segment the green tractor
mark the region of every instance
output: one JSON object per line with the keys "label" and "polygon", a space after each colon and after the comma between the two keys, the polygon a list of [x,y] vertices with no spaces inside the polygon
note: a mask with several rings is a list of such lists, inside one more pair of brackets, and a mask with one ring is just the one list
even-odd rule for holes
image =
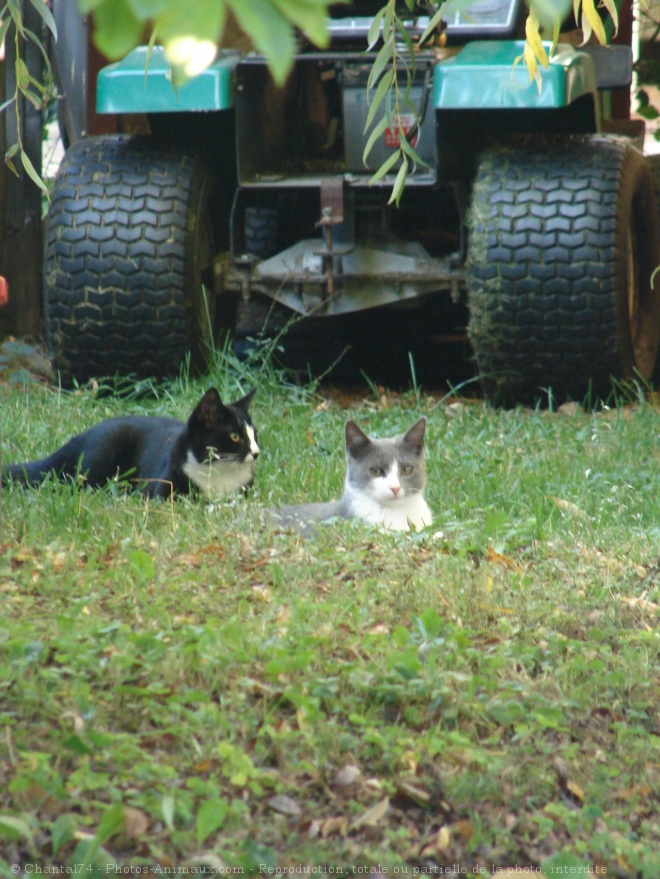
{"label": "green tractor", "polygon": [[[411,113],[399,121],[421,161],[410,164],[400,207],[389,204],[397,166],[372,184],[370,178],[399,144],[399,131],[386,128],[363,164],[368,103],[366,84],[375,54],[365,52],[371,19],[360,1],[341,7],[329,23],[331,44],[324,52],[302,44],[286,86],[275,88],[263,57],[226,48],[203,74],[175,89],[163,52],[141,48],[101,71],[97,85],[97,112],[118,115],[135,134],[82,139],[68,148],[53,190],[46,231],[45,310],[47,333],[58,369],[68,381],[118,373],[160,377],[176,373],[187,355],[198,361],[224,330],[239,342],[262,332],[277,333],[292,323],[300,336],[313,327],[324,345],[336,325],[356,327],[356,343],[369,339],[384,361],[389,357],[381,327],[415,323],[430,336],[466,332],[485,394],[497,404],[531,403],[547,393],[555,400],[607,397],[613,379],[652,379],[660,337],[660,298],[651,278],[660,261],[658,214],[650,170],[634,139],[607,118],[610,90],[630,86],[631,53],[628,47],[578,49],[560,41],[537,87],[521,63],[521,0],[476,0],[466,14],[446,3],[444,45],[416,50],[409,91]],[[408,22],[413,41],[427,28],[424,14]]]}

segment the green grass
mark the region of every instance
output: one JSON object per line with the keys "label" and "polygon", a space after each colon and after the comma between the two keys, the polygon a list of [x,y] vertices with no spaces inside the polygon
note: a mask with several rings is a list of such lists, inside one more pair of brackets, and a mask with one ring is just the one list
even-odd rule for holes
{"label": "green grass", "polygon": [[[51,484],[37,491],[5,488],[0,503],[0,873],[12,877],[11,864],[108,873],[122,868],[267,874],[268,868],[365,872],[379,864],[394,874],[445,875],[453,864],[470,876],[516,865],[546,872],[654,878],[660,875],[660,636],[659,414],[650,402],[586,412],[494,411],[478,401],[443,399],[417,388],[409,393],[344,397],[289,385],[269,368],[248,370],[222,357],[204,382],[184,379],[129,399],[0,384],[2,451],[4,463],[41,455],[97,420],[126,412],[186,415],[211,382],[229,399],[259,386],[253,414],[262,448],[254,494],[209,510],[202,501],[151,503],[113,488],[94,493]],[[393,536],[348,523],[326,526],[310,541],[262,525],[262,508],[285,502],[328,499],[340,493],[343,480],[343,424],[349,416],[373,434],[392,435],[424,413],[428,418],[428,499],[437,521],[426,534]]]}

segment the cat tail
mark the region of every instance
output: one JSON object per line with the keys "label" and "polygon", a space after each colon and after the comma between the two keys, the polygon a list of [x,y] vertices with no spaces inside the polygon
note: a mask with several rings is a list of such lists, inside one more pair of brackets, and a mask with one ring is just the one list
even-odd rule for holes
{"label": "cat tail", "polygon": [[25,487],[35,487],[40,485],[50,476],[60,481],[70,478],[74,478],[80,470],[78,464],[74,465],[68,446],[64,446],[49,456],[41,460],[12,464],[4,466],[2,472],[2,483],[4,487],[11,483],[21,485]]}
{"label": "cat tail", "polygon": [[20,463],[4,466],[2,472],[2,485],[7,486],[11,484],[18,484],[27,487],[41,484],[52,470],[48,465],[47,460],[41,461]]}
{"label": "cat tail", "polygon": [[326,523],[336,518],[346,518],[340,501],[323,502],[287,506],[274,510],[269,510],[267,521],[271,526],[300,532],[303,536],[309,536],[315,525]]}

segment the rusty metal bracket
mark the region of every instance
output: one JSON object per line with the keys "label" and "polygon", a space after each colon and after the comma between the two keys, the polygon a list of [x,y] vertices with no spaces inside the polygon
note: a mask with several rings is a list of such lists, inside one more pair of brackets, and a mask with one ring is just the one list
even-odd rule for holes
{"label": "rusty metal bracket", "polygon": [[326,178],[321,181],[320,190],[321,212],[321,218],[315,225],[323,230],[325,249],[314,252],[322,257],[327,286],[325,299],[331,298],[336,293],[335,259],[353,250],[353,245],[338,248],[333,246],[332,235],[332,227],[344,223],[344,178]]}

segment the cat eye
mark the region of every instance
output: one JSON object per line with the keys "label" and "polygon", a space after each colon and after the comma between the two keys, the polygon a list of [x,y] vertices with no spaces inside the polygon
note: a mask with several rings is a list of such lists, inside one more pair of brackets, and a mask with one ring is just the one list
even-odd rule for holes
{"label": "cat eye", "polygon": [[370,474],[375,477],[379,477],[384,475],[384,470],[380,467],[375,466],[370,468]]}
{"label": "cat eye", "polygon": [[237,433],[230,433],[229,437],[232,442],[237,443],[240,441],[240,435]]}
{"label": "cat eye", "polygon": [[402,475],[406,476],[410,475],[413,471],[413,466],[411,465],[405,465],[401,467],[401,471]]}

